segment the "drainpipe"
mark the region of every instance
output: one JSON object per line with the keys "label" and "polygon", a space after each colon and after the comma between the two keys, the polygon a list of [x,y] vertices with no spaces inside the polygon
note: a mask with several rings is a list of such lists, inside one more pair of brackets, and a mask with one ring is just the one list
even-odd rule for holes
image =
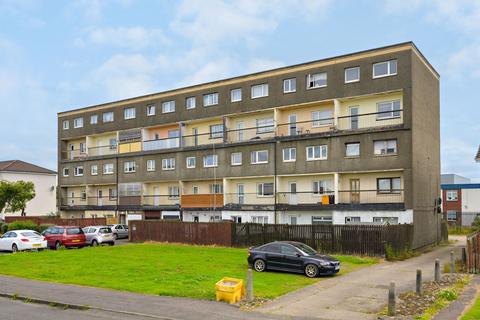
{"label": "drainpipe", "polygon": [[277,137],[275,137],[274,140],[274,185],[274,224],[277,224],[277,209],[276,211],[277,205],[277,142]]}

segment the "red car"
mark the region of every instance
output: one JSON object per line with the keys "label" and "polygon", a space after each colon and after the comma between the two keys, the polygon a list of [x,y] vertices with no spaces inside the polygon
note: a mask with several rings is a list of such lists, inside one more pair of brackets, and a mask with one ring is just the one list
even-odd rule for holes
{"label": "red car", "polygon": [[81,248],[86,246],[86,238],[84,233],[80,227],[76,226],[54,226],[49,228],[42,232],[42,236],[43,235],[47,241],[47,245],[49,248],[57,250],[62,246],[69,248],[74,247]]}

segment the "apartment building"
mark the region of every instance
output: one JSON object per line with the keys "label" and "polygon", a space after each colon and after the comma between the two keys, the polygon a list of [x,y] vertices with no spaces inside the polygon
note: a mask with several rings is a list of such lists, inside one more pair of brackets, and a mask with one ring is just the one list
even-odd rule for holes
{"label": "apartment building", "polygon": [[113,216],[122,221],[130,219],[181,219],[187,221],[207,221],[232,220],[240,222],[306,224],[383,223],[415,223],[415,244],[421,246],[435,241],[437,232],[435,207],[440,189],[439,127],[439,75],[412,42],[408,42],[198,85],[59,113],[58,124],[59,207],[64,216]]}
{"label": "apartment building", "polygon": [[453,184],[441,184],[442,194],[442,202],[444,218],[450,225],[467,226],[471,226],[476,217],[480,215],[480,183],[455,183]]}

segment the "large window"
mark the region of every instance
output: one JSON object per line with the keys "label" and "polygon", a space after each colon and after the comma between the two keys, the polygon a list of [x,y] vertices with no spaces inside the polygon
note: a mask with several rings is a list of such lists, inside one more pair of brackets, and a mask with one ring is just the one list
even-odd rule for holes
{"label": "large window", "polygon": [[268,84],[261,84],[259,85],[255,85],[251,87],[251,98],[253,99],[257,98],[264,97],[268,96]]}
{"label": "large window", "polygon": [[126,183],[122,184],[118,184],[118,192],[120,197],[127,197],[140,196],[141,194],[142,184],[140,183]]}
{"label": "large window", "polygon": [[91,114],[90,120],[90,124],[97,124],[98,122],[98,115],[96,114],[92,115]]}
{"label": "large window", "polygon": [[238,89],[232,89],[231,92],[231,102],[238,102],[242,100],[242,89],[240,88],[236,88]]}
{"label": "large window", "polygon": [[262,197],[264,197],[273,196],[274,192],[274,184],[272,183],[260,183],[258,184],[257,185],[257,196]]}
{"label": "large window", "polygon": [[260,151],[252,151],[251,154],[251,164],[257,164],[268,163],[268,150],[262,150]]}
{"label": "large window", "polygon": [[308,73],[306,82],[307,86],[307,89],[311,89],[315,88],[326,87],[327,85],[327,74],[328,73],[325,72],[321,73],[313,74],[309,74]]}
{"label": "large window", "polygon": [[156,163],[156,161],[152,159],[148,160],[147,161],[147,171],[155,171]]}
{"label": "large window", "polygon": [[79,128],[83,127],[83,118],[82,117],[74,119],[74,128]]}
{"label": "large window", "polygon": [[265,118],[263,119],[257,119],[256,122],[257,133],[264,133],[273,132],[274,130],[274,119],[272,118]]}
{"label": "large window", "polygon": [[236,153],[231,153],[231,165],[234,166],[242,165],[242,153],[240,152],[234,152]]}
{"label": "large window", "polygon": [[204,107],[208,106],[217,105],[218,103],[219,94],[217,93],[210,93],[212,94],[207,94],[203,96],[203,103]]}
{"label": "large window", "polygon": [[106,175],[113,174],[114,172],[114,168],[113,163],[108,163],[103,165],[103,174]]}
{"label": "large window", "polygon": [[223,138],[224,131],[224,127],[223,124],[219,124],[215,125],[210,125],[210,139],[214,139]]}
{"label": "large window", "polygon": [[174,170],[175,168],[175,158],[169,158],[165,159],[162,159],[162,170]]}
{"label": "large window", "polygon": [[136,165],[135,161],[126,161],[128,162],[124,162],[124,172],[127,173],[132,173],[136,171]]}
{"label": "large window", "polygon": [[331,225],[333,222],[332,216],[312,216],[312,225],[324,225],[326,224]]}
{"label": "large window", "polygon": [[328,149],[327,145],[321,145],[317,146],[308,146],[306,149],[307,157],[307,161],[312,160],[326,160],[328,156]]}
{"label": "large window", "polygon": [[351,68],[346,68],[345,71],[345,83],[347,83],[358,82],[360,79],[360,68],[358,67],[353,67]]}
{"label": "large window", "polygon": [[400,117],[400,100],[394,100],[396,101],[381,102],[377,103],[377,120],[382,120],[387,119],[396,118]]}
{"label": "large window", "polygon": [[401,182],[400,178],[396,177],[397,178],[378,178],[377,181],[377,192],[380,193],[400,193],[401,189]]}
{"label": "large window", "polygon": [[283,92],[285,93],[289,93],[296,92],[296,78],[290,78],[292,79],[287,79],[283,80]]}
{"label": "large window", "polygon": [[218,165],[218,155],[206,155],[208,156],[204,156],[203,160],[204,164],[204,167],[217,167]]}
{"label": "large window", "polygon": [[179,197],[179,187],[177,186],[169,186],[168,189],[168,199],[173,200],[178,199]]}
{"label": "large window", "polygon": [[192,109],[196,108],[196,98],[194,97],[187,97],[185,102],[186,104],[186,109]]}
{"label": "large window", "polygon": [[74,169],[74,176],[83,176],[84,172],[84,170],[83,166],[76,166]]}
{"label": "large window", "polygon": [[126,120],[130,119],[134,119],[136,116],[136,109],[134,107],[124,108],[124,119]]}
{"label": "large window", "polygon": [[456,190],[447,190],[446,193],[446,200],[449,201],[458,201],[458,191]]}
{"label": "large window", "polygon": [[312,117],[312,127],[319,127],[333,124],[333,111],[331,110],[325,110],[323,111],[314,111],[311,113]]}
{"label": "large window", "polygon": [[389,60],[391,61],[386,61],[373,64],[373,78],[378,78],[387,76],[396,75],[397,73],[397,60]]}
{"label": "large window", "polygon": [[390,140],[380,140],[374,141],[374,154],[377,155],[382,155],[397,154],[397,141],[396,139],[392,139]]}
{"label": "large window", "polygon": [[214,184],[210,184],[209,187],[210,194],[222,194],[223,192],[223,185],[221,184],[216,183]]}
{"label": "large window", "polygon": [[312,190],[313,194],[318,195],[322,195],[328,193],[332,193],[333,191],[333,181],[331,180],[320,180],[316,181],[313,181],[312,184]]}
{"label": "large window", "polygon": [[187,157],[186,160],[186,167],[189,168],[195,168],[196,166],[196,157]]}
{"label": "large window", "polygon": [[167,101],[162,103],[162,113],[168,113],[175,112],[175,101],[173,100],[171,101]]}
{"label": "large window", "polygon": [[103,121],[104,123],[113,122],[114,120],[114,113],[112,112],[106,112],[102,114]]}
{"label": "large window", "polygon": [[391,224],[398,224],[398,217],[373,217],[373,221],[374,223]]}
{"label": "large window", "polygon": [[283,151],[283,162],[295,162],[296,160],[296,148],[292,147],[293,148],[284,148]]}
{"label": "large window", "polygon": [[356,142],[354,143],[346,143],[345,146],[346,146],[345,151],[345,156],[348,157],[356,157],[360,156],[360,143]]}
{"label": "large window", "polygon": [[447,213],[447,221],[456,221],[457,219],[457,213],[456,211],[452,211],[448,210]]}

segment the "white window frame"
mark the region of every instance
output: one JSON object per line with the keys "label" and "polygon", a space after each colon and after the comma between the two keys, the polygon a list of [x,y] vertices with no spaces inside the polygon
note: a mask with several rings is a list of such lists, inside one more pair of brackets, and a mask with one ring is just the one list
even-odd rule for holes
{"label": "white window frame", "polygon": [[[344,75],[344,82],[346,83],[350,83],[359,82],[360,80],[360,67],[356,66],[358,67],[355,67],[345,68]],[[347,72],[351,70],[357,70],[358,74],[358,78],[351,80],[347,80]]]}
{"label": "white window frame", "polygon": [[268,216],[252,216],[251,218],[251,222],[253,223],[264,224],[268,224]]}
{"label": "white window frame", "polygon": [[458,201],[458,190],[447,190],[446,193],[446,201]]}
{"label": "white window frame", "polygon": [[[333,115],[333,111],[331,110],[318,110],[316,111],[312,111],[311,113],[312,125],[311,123],[312,128],[323,127],[333,125],[333,120],[334,122]],[[328,114],[327,118],[325,115],[327,115]]]}
{"label": "white window frame", "polygon": [[112,111],[108,111],[110,112],[104,112],[102,115],[102,119],[103,123],[115,122],[114,121],[114,112]]}
{"label": "white window frame", "polygon": [[[186,168],[190,168],[189,169],[197,167],[196,166],[196,157],[186,157]],[[188,162],[193,161],[193,164]]]}
{"label": "white window frame", "polygon": [[147,159],[146,165],[146,169],[148,172],[152,172],[156,170],[156,161],[153,159],[149,159],[148,161]]}
{"label": "white window frame", "polygon": [[162,113],[170,113],[175,112],[176,107],[175,102],[175,100],[172,100],[168,101],[162,102]]}
{"label": "white window frame", "polygon": [[65,167],[63,169],[63,177],[68,177],[69,175],[69,168]]}
{"label": "white window frame", "polygon": [[168,186],[168,199],[170,200],[174,200],[178,199],[180,195],[179,192],[179,186]]}
{"label": "white window frame", "polygon": [[[215,155],[207,155],[203,157],[203,164],[204,168],[217,167],[218,165],[218,155],[214,154]],[[213,163],[212,164],[208,164],[207,161],[207,159],[211,159],[209,158],[213,159]]]}
{"label": "white window frame", "polygon": [[296,78],[289,78],[283,80],[283,93],[292,93],[296,92]]}
{"label": "white window frame", "polygon": [[[242,88],[234,88],[236,89],[232,89],[231,92],[230,96],[231,98],[231,102],[238,102],[242,101]],[[239,97],[235,97],[236,92],[237,93],[239,94]]]}
{"label": "white window frame", "polygon": [[[374,143],[374,155],[376,156],[380,156],[397,155],[398,153],[398,144],[396,139],[388,139],[386,140],[376,140],[372,143]],[[395,151],[393,152],[388,152],[389,149],[392,149],[393,145],[390,144],[394,142],[394,147]],[[377,144],[378,146],[379,144],[383,144],[382,148],[377,148]],[[377,152],[378,149],[381,152]]]}
{"label": "white window frame", "polygon": [[[377,121],[384,120],[392,119],[401,117],[401,104],[400,100],[395,100],[391,101],[387,101],[379,102],[376,104],[377,112],[376,119]],[[380,112],[381,105],[385,106],[389,106],[389,110],[381,111]]]}
{"label": "white window frame", "polygon": [[263,118],[259,119],[256,119],[256,133],[260,134],[263,133],[267,133],[274,132],[275,130],[275,123],[273,118]]}
{"label": "white window frame", "polygon": [[[256,151],[251,151],[251,164],[265,164],[269,162],[269,157],[268,150],[254,150]],[[266,155],[267,160],[261,160],[260,162],[259,158],[261,153],[267,154]]]}
{"label": "white window frame", "polygon": [[[348,143],[345,143],[345,157],[359,157],[360,155],[360,142],[352,142]],[[348,152],[348,146],[352,146],[353,145],[358,145],[358,152],[357,154],[349,155]]]}
{"label": "white window frame", "polygon": [[[311,74],[307,74],[306,84],[306,88],[307,90],[319,88],[327,87],[328,83],[328,79],[327,72],[318,72],[320,73]],[[320,81],[325,81],[325,84],[320,84],[319,85]],[[320,79],[324,77],[326,79]]]}
{"label": "white window frame", "polygon": [[[256,191],[257,197],[273,197],[275,192],[274,187],[275,189],[274,183],[272,182],[263,182],[261,183],[257,183],[257,189]],[[269,184],[268,185],[272,184],[272,194],[265,194],[265,185]]]}
{"label": "white window frame", "polygon": [[70,124],[69,120],[64,120],[62,126],[63,126],[63,130],[69,130],[69,122]]}
{"label": "white window frame", "polygon": [[[242,165],[242,152],[233,152],[235,153],[231,153],[231,166],[238,166]],[[234,159],[237,157],[239,157],[239,159]],[[240,161],[235,161],[235,160],[239,160]]]}
{"label": "white window frame", "polygon": [[[447,210],[447,221],[457,221],[457,212],[454,210]],[[455,219],[451,218],[452,215],[455,215]]]}
{"label": "white window frame", "polygon": [[185,105],[186,109],[195,109],[196,107],[196,97],[194,96],[190,96],[185,99]]}
{"label": "white window frame", "polygon": [[[377,193],[380,194],[396,194],[401,193],[401,188],[402,190],[401,184],[402,182],[400,177],[379,177],[381,178],[377,178]],[[381,189],[380,186],[380,180],[388,180],[389,182],[389,189]],[[398,189],[394,187],[394,181],[398,181]]]}
{"label": "white window frame", "polygon": [[312,216],[312,225],[320,225],[333,224],[333,217],[331,216]]}
{"label": "white window frame", "polygon": [[74,128],[82,128],[83,126],[83,117],[78,117],[80,118],[75,118],[74,121]]}
{"label": "white window frame", "polygon": [[[113,163],[108,163],[103,165],[103,174],[106,175],[110,175],[114,173],[114,168]],[[111,170],[108,169],[112,168],[111,169]]]}
{"label": "white window frame", "polygon": [[[282,151],[283,162],[296,162],[296,148],[294,147],[287,147],[289,148],[284,148]],[[285,156],[288,155],[288,157]]]}
{"label": "white window frame", "polygon": [[146,114],[148,116],[154,116],[156,113],[156,105],[152,104],[153,105],[147,105]]}
{"label": "white window frame", "polygon": [[98,114],[93,114],[95,115],[91,115],[90,118],[90,124],[92,124],[93,125],[98,123]]}
{"label": "white window frame", "polygon": [[[372,73],[373,79],[391,76],[397,75],[398,69],[398,63],[396,59],[391,59],[393,60],[384,61],[372,64]],[[387,72],[386,74],[376,75],[375,72],[375,67],[383,64],[387,64]],[[392,72],[392,65],[395,64],[395,72]]]}
{"label": "white window frame", "polygon": [[[83,176],[84,174],[84,167],[82,166],[76,166],[74,169],[74,176],[79,177],[79,176]],[[81,169],[81,174],[80,172]]]}
{"label": "white window frame", "polygon": [[218,105],[219,95],[219,93],[211,93],[203,95],[203,106],[206,107],[212,106],[214,105]]}
{"label": "white window frame", "polygon": [[[209,138],[212,139],[222,139],[224,135],[224,125],[222,124],[215,124],[209,126]],[[221,127],[221,131],[213,130],[211,129],[219,128]]]}
{"label": "white window frame", "polygon": [[[328,145],[319,145],[315,146],[307,146],[306,149],[306,157],[307,161],[326,160],[328,159]],[[319,151],[319,155],[317,158],[315,155],[315,151],[317,147]],[[309,150],[312,150],[311,155],[311,157],[309,154]]]}
{"label": "white window frame", "polygon": [[[262,83],[264,84],[252,85],[251,88],[251,99],[255,99],[264,97],[268,97],[269,93],[268,83]],[[255,92],[259,89],[261,91],[257,92]]]}
{"label": "white window frame", "polygon": [[98,165],[94,164],[96,165],[91,165],[91,172],[90,172],[92,176],[94,176],[98,175]]}
{"label": "white window frame", "polygon": [[175,170],[176,162],[175,158],[164,158],[166,159],[162,159],[162,170],[165,171],[171,170]]}
{"label": "white window frame", "polygon": [[124,120],[135,119],[136,117],[136,108],[134,107],[127,107],[125,108],[124,109]]}
{"label": "white window frame", "polygon": [[321,180],[316,180],[312,181],[312,194],[315,196],[319,196],[327,194],[333,194],[334,190],[333,189],[333,180],[329,179],[319,179]]}
{"label": "white window frame", "polygon": [[134,161],[127,161],[125,162],[124,163],[124,173],[135,173],[136,171],[136,162]]}

